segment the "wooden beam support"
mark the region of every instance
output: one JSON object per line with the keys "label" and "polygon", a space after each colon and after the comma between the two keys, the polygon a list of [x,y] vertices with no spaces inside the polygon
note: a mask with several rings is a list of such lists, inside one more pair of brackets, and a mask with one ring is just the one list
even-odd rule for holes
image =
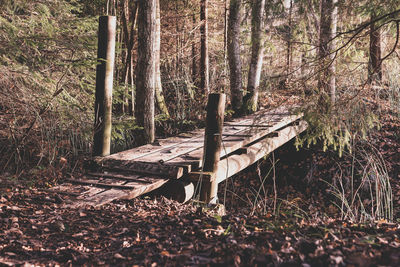
{"label": "wooden beam support", "polygon": [[238,155],[245,154],[247,154],[249,150],[249,148],[247,147],[242,147],[238,149],[234,152],[234,153]]}
{"label": "wooden beam support", "polygon": [[112,99],[113,79],[113,75],[115,56],[116,16],[101,16],[99,19],[98,46],[98,64],[96,68],[96,80],[95,103],[94,141],[93,152],[93,156],[106,156],[110,154],[111,140],[112,116]]}
{"label": "wooden beam support", "polygon": [[275,131],[271,133],[266,136],[270,138],[273,137],[278,137],[279,135],[279,131]]}
{"label": "wooden beam support", "polygon": [[[252,145],[250,144],[249,144],[234,151],[234,154],[239,155],[244,154],[248,154],[250,150],[249,147]],[[274,131],[276,132],[272,132],[265,136],[267,137],[264,138],[270,138],[279,137],[279,131]]]}
{"label": "wooden beam support", "polygon": [[307,128],[307,123],[302,120],[298,126],[289,126],[279,130],[279,135],[276,137],[267,137],[248,147],[247,148],[247,153],[238,155],[234,154],[224,159],[220,160],[218,164],[217,171],[214,175],[217,183],[219,183],[223,181],[246,168],[262,158],[290,140],[302,132]]}
{"label": "wooden beam support", "polygon": [[[225,94],[215,94],[209,94],[207,109],[206,125],[204,141],[204,160],[203,171],[206,172],[216,173],[218,170],[218,165],[220,158],[222,143],[222,133],[226,98]],[[217,203],[217,193],[218,185],[216,181],[204,181],[201,189],[200,196],[200,200],[209,203]]]}
{"label": "wooden beam support", "polygon": [[215,177],[215,173],[211,172],[197,171],[196,172],[192,172],[187,175],[187,179],[194,182],[202,181],[211,182],[216,180]]}
{"label": "wooden beam support", "polygon": [[192,198],[194,194],[195,188],[194,184],[190,181],[180,180],[171,180],[161,188],[161,193],[168,198],[170,198],[177,201],[181,203],[185,203],[186,202]]}

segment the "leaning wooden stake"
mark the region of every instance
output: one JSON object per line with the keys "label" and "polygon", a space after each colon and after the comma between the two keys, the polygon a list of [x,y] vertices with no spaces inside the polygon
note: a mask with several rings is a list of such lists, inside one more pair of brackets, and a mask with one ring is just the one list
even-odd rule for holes
{"label": "leaning wooden stake", "polygon": [[112,98],[113,78],[113,74],[115,54],[116,19],[115,16],[101,16],[99,20],[98,47],[98,64],[96,70],[96,81],[95,104],[94,142],[93,153],[94,156],[105,156],[110,154],[112,117]]}
{"label": "leaning wooden stake", "polygon": [[[210,94],[208,99],[207,112],[205,136],[204,145],[204,159],[203,172],[214,174],[217,172],[218,165],[220,158],[220,154],[222,143],[222,133],[224,116],[225,102],[226,94]],[[204,201],[208,203],[216,203],[217,199],[217,194],[218,184],[215,179],[212,181],[205,181],[203,182],[200,194],[200,200]]]}

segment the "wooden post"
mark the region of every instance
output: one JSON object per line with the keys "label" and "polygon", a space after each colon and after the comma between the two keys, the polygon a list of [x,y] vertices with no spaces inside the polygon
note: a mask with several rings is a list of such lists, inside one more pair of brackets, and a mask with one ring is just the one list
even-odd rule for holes
{"label": "wooden post", "polygon": [[116,16],[101,16],[99,19],[98,46],[98,64],[96,68],[96,80],[95,103],[94,143],[93,154],[95,156],[105,156],[110,154],[112,118],[112,99],[113,75],[115,54]]}
{"label": "wooden post", "polygon": [[[204,143],[204,159],[203,172],[217,173],[218,163],[220,159],[220,154],[222,143],[222,134],[224,115],[225,105],[225,101],[226,97],[225,94],[209,94],[208,102],[207,107],[207,112],[205,136]],[[217,199],[217,194],[218,184],[215,178],[213,181],[203,181],[202,188],[200,194],[200,199],[208,203],[216,203]]]}

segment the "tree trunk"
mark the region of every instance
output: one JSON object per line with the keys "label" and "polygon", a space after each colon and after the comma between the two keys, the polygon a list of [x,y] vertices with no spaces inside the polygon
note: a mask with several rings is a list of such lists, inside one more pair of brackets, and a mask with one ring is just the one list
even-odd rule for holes
{"label": "tree trunk", "polygon": [[154,116],[155,75],[155,42],[156,20],[156,0],[139,0],[138,23],[138,55],[136,71],[136,115],[137,123],[144,128],[144,143],[149,143],[153,142],[155,137]]}
{"label": "tree trunk", "polygon": [[[130,13],[129,10],[129,1],[125,0],[124,3],[122,15],[122,28],[124,35],[125,46],[127,50],[123,73],[124,81],[126,88],[124,99],[125,111],[129,111],[129,100],[128,102],[129,87],[126,85],[130,84],[131,94],[131,101],[132,107],[130,111],[131,115],[135,114],[134,113],[134,103],[133,68],[133,57],[132,57],[134,42],[135,30],[137,10],[137,3],[135,2]],[[130,22],[131,24],[130,30],[128,27]]]}
{"label": "tree trunk", "polygon": [[116,22],[116,16],[101,16],[99,20],[98,47],[98,59],[99,63],[96,68],[96,80],[95,103],[95,109],[94,141],[93,154],[95,156],[106,156],[110,154],[112,125],[112,100],[113,78],[115,55]]}
{"label": "tree trunk", "polygon": [[240,54],[240,33],[241,11],[241,0],[231,0],[230,2],[228,22],[227,45],[228,58],[229,64],[230,76],[231,102],[232,108],[235,112],[236,115],[240,115],[241,110],[243,101],[242,84],[242,70]]}
{"label": "tree trunk", "polygon": [[[320,65],[321,71],[318,83],[320,90],[322,90],[325,95],[329,97],[331,106],[335,103],[336,86],[335,67],[335,55],[334,51],[336,46],[333,38],[336,36],[337,22],[337,6],[338,0],[321,0],[321,10],[319,50]],[[329,101],[323,101],[327,103]]]}
{"label": "tree trunk", "polygon": [[[382,79],[382,75],[381,52],[381,44],[380,29],[376,27],[375,23],[371,23],[370,28],[370,41],[369,54],[368,77],[368,81],[371,85],[374,82],[380,82]],[[377,17],[376,16],[375,12],[371,12],[371,21],[375,19]]]}
{"label": "tree trunk", "polygon": [[265,0],[253,0],[252,11],[252,32],[251,37],[252,47],[252,51],[248,76],[248,80],[247,93],[245,99],[245,111],[248,113],[252,113],[256,111],[258,107],[258,89],[259,85],[263,61],[263,46],[262,42],[263,36],[262,32],[264,8],[265,4]]}
{"label": "tree trunk", "polygon": [[[192,46],[192,81],[195,85],[199,84],[197,82],[197,74],[198,76],[197,69],[196,50],[196,43],[193,37]],[[193,30],[196,26],[196,15],[197,14],[193,13],[192,18],[193,26]]]}
{"label": "tree trunk", "polygon": [[169,114],[165,101],[162,90],[161,76],[160,69],[160,51],[161,39],[160,41],[161,35],[160,37],[161,33],[160,10],[160,5],[159,1],[161,0],[156,0],[156,22],[155,45],[155,95],[157,106],[161,114],[168,118]]}
{"label": "tree trunk", "polygon": [[122,33],[124,44],[126,51],[126,57],[124,54],[122,62],[124,64],[123,75],[123,80],[125,89],[124,91],[122,109],[122,113],[125,114],[125,112],[129,110],[129,101],[128,97],[129,93],[129,88],[128,86],[130,61],[128,61],[128,54],[132,52],[129,49],[129,41],[130,37],[129,36],[133,33],[129,33],[128,24],[130,20],[129,7],[128,2],[129,1],[125,0],[122,3],[122,14],[121,18],[122,24]]}
{"label": "tree trunk", "polygon": [[293,4],[293,0],[290,0],[289,12],[288,21],[288,26],[287,45],[286,66],[286,78],[287,80],[290,73],[291,65],[291,64],[292,42],[291,44],[292,34],[292,14]]}
{"label": "tree trunk", "polygon": [[203,93],[208,94],[210,90],[209,87],[209,66],[208,43],[208,7],[207,9],[208,4],[208,0],[201,0],[200,7],[200,15],[201,25],[200,29],[201,39],[201,47],[200,70],[201,79],[200,84],[200,89],[201,87]]}
{"label": "tree trunk", "polygon": [[228,65],[227,46],[228,42],[227,38],[228,34],[228,12],[229,8],[228,4],[228,0],[224,0],[224,46],[223,50],[224,54],[224,58],[223,77],[223,92],[227,92],[228,88],[228,80],[229,82],[228,76],[229,74]]}

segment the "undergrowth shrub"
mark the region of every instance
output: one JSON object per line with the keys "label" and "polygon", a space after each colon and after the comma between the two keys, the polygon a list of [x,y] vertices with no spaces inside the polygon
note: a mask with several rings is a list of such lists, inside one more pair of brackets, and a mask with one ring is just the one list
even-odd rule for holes
{"label": "undergrowth shrub", "polygon": [[[345,153],[345,161],[337,162],[337,171],[331,183],[327,182],[330,188],[330,192],[336,197],[335,205],[339,208],[342,220],[350,220],[356,222],[362,222],[384,220],[393,221],[393,197],[390,179],[385,162],[379,151],[366,141],[359,141],[354,147],[352,153]],[[346,163],[351,162],[351,164]]]}
{"label": "undergrowth shrub", "polygon": [[0,81],[1,102],[0,107],[0,172],[18,173],[24,169],[56,165],[61,160],[68,163],[71,169],[77,156],[89,153],[91,146],[93,117],[92,106],[94,95],[96,53],[97,18],[88,16],[80,17],[81,5],[76,1],[17,1],[1,1],[0,18]]}
{"label": "undergrowth shrub", "polygon": [[315,145],[321,143],[325,152],[329,147],[339,153],[340,157],[346,149],[351,151],[352,147],[351,141],[357,136],[365,140],[369,132],[374,127],[380,127],[378,116],[371,109],[369,102],[364,100],[362,96],[358,90],[354,91],[349,90],[339,98],[334,106],[326,103],[321,103],[321,98],[324,98],[323,94],[317,94],[304,101],[306,104],[299,108],[298,111],[304,113],[304,119],[308,122],[309,126],[305,135],[297,137],[296,142],[296,147]]}
{"label": "undergrowth shrub", "polygon": [[[393,109],[393,97],[398,89],[396,82],[389,86],[383,82],[379,84],[356,86],[342,86],[339,91],[336,103],[332,106],[329,102],[329,97],[323,92],[316,92],[304,101],[306,103],[297,110],[304,113],[304,118],[309,124],[306,134],[297,137],[296,146],[298,148],[303,146],[321,148],[325,151],[330,150],[336,151],[339,157],[335,166],[332,170],[336,172],[333,177],[327,177],[323,180],[329,187],[329,191],[334,197],[334,202],[340,212],[341,219],[361,222],[382,220],[393,221],[393,198],[390,180],[385,161],[378,150],[372,146],[372,138],[376,138],[372,133],[374,129],[379,130],[384,117],[389,113],[396,112],[397,108]],[[386,108],[390,102],[390,109]]]}

